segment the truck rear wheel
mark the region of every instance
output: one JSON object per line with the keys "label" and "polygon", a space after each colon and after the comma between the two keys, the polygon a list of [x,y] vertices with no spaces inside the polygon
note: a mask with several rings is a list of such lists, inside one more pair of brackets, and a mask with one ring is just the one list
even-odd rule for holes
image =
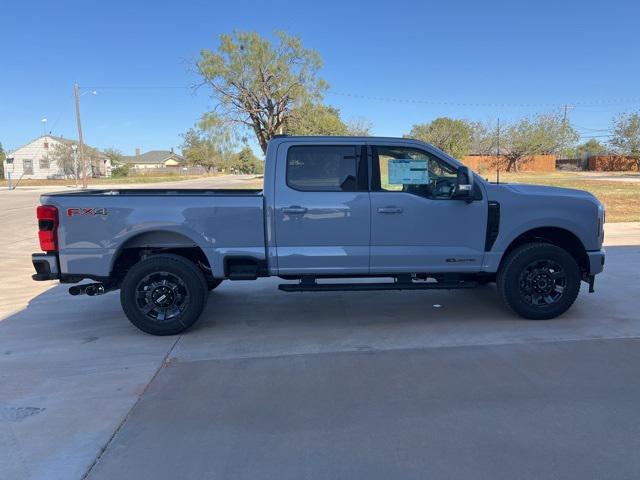
{"label": "truck rear wheel", "polygon": [[539,320],[551,319],[560,315],[570,308],[576,299],[580,289],[581,275],[579,267],[575,259],[565,250],[552,244],[542,243],[530,243],[519,247],[512,251],[505,260],[497,276],[497,285],[500,296],[507,306],[513,311],[526,319]]}
{"label": "truck rear wheel", "polygon": [[207,282],[199,268],[192,262],[178,255],[158,254],[136,263],[128,272],[121,285],[120,298],[123,309],[130,322],[144,332],[155,335],[172,335],[180,333],[192,326],[198,319],[205,305],[208,292]]}

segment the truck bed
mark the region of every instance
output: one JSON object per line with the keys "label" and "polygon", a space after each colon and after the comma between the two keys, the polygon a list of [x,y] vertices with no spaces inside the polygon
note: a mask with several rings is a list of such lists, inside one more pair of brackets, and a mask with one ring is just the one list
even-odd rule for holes
{"label": "truck bed", "polygon": [[167,246],[198,246],[206,256],[216,276],[224,276],[223,258],[229,256],[254,258],[260,261],[265,259],[264,199],[260,189],[237,190],[233,189],[107,189],[58,192],[41,195],[42,205],[52,205],[58,209],[59,223],[58,232],[60,269],[62,274],[89,274],[94,277],[109,275],[115,259],[122,250],[131,246],[158,243]]}
{"label": "truck bed", "polygon": [[263,192],[261,189],[161,189],[155,188],[151,189],[93,189],[83,190],[61,191],[43,194],[48,197],[73,196],[89,196],[93,197],[98,196],[248,196],[261,196]]}

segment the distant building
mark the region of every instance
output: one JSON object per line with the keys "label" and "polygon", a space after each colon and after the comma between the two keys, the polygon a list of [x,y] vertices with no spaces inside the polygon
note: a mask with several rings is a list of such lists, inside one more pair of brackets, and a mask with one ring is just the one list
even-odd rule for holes
{"label": "distant building", "polygon": [[136,149],[136,154],[133,156],[126,156],[122,157],[122,162],[129,165],[132,168],[138,169],[155,168],[174,168],[186,165],[186,159],[180,155],[173,152],[173,149],[169,150],[153,150],[141,154],[139,149]]}
{"label": "distant building", "polygon": [[[10,172],[12,179],[42,179],[71,178],[75,177],[75,162],[69,151],[65,162],[57,153],[57,146],[65,146],[73,148],[73,145],[78,145],[77,141],[51,135],[43,135],[7,154],[3,164],[5,176]],[[94,177],[111,175],[111,163],[109,158],[92,148],[87,146],[87,161],[90,165],[91,170],[90,175]],[[77,155],[78,163],[80,163],[80,155],[78,151]],[[77,170],[82,171],[80,166]]]}

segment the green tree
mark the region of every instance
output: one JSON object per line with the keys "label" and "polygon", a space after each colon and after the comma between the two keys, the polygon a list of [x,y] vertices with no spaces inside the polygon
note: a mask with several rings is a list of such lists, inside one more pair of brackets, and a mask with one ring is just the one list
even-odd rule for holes
{"label": "green tree", "polygon": [[265,154],[268,141],[273,135],[281,132],[294,107],[306,102],[315,102],[321,99],[322,93],[327,87],[327,83],[318,77],[321,61],[319,54],[313,50],[306,49],[299,38],[290,36],[283,32],[276,32],[277,43],[273,44],[255,32],[235,32],[231,35],[221,35],[217,52],[202,50],[195,66],[202,79],[202,84],[209,87],[224,118],[248,128],[254,133],[262,150]]}
{"label": "green tree", "polygon": [[572,153],[574,157],[579,158],[584,158],[589,156],[602,154],[606,152],[607,148],[596,139],[593,138],[577,146]]}
{"label": "green tree", "polygon": [[232,133],[227,123],[219,117],[214,114],[207,114],[201,118],[194,128],[189,129],[183,136],[182,154],[188,161],[192,165],[201,166],[205,168],[207,172],[216,171],[224,166],[230,159],[235,144]]}
{"label": "green tree", "polygon": [[609,142],[616,152],[621,155],[632,156],[635,158],[637,169],[640,170],[640,113],[634,113],[632,114],[620,114],[614,121],[614,125],[613,134]]}
{"label": "green tree", "polygon": [[474,140],[474,127],[472,123],[466,120],[447,118],[449,117],[439,117],[429,123],[419,124],[414,125],[409,133],[406,137],[413,138],[424,141],[433,145],[455,158],[460,158],[467,154],[471,153]]}
{"label": "green tree", "polygon": [[292,135],[347,135],[348,131],[347,127],[341,119],[339,110],[333,107],[317,103],[306,102],[292,109],[283,126],[284,133]]}
{"label": "green tree", "polygon": [[559,114],[540,114],[533,119],[525,118],[505,128],[500,140],[504,148],[504,155],[507,161],[507,171],[518,171],[522,162],[532,155],[545,154],[558,154],[578,140],[579,136],[569,123],[564,120]]}
{"label": "green tree", "polygon": [[237,153],[233,155],[229,165],[232,170],[236,173],[245,174],[254,174],[263,173],[264,169],[263,162],[256,157],[250,147],[246,146]]}
{"label": "green tree", "polygon": [[2,143],[0,143],[0,178],[4,178],[4,162],[6,158],[6,155],[3,148]]}

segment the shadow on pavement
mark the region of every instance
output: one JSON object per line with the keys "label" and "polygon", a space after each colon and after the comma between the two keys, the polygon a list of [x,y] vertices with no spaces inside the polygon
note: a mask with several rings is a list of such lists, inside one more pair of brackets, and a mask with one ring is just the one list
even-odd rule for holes
{"label": "shadow on pavement", "polygon": [[[278,279],[265,279],[255,282],[225,282],[211,294],[201,321],[182,337],[155,337],[141,333],[129,324],[121,310],[117,291],[100,297],[70,297],[66,285],[59,285],[30,300],[28,307],[0,321],[0,424],[0,478],[80,478],[92,464],[163,365],[182,366],[179,372],[188,386],[192,362],[238,361],[232,369],[242,379],[243,361],[289,358],[304,363],[304,354],[344,354],[429,351],[429,347],[488,345],[639,337],[640,333],[640,298],[637,294],[637,273],[640,262],[640,246],[609,247],[605,272],[598,276],[595,294],[586,294],[586,284],[574,307],[559,319],[536,323],[517,318],[502,306],[492,285],[468,291],[288,293],[277,291]],[[206,396],[196,399],[186,389],[184,402],[207,402]],[[268,370],[253,378],[256,383],[271,381],[263,375],[279,375]],[[335,364],[338,369],[347,368],[347,364]]]}

